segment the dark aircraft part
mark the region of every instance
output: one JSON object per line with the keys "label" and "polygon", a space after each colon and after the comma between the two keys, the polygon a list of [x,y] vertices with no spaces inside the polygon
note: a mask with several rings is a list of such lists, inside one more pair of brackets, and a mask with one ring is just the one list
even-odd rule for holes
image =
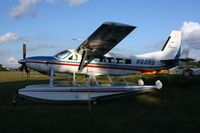
{"label": "dark aircraft part", "polygon": [[26,44],[23,44],[23,58],[24,62],[21,62],[22,66],[20,67],[20,71],[26,70],[24,71],[27,73],[31,72],[30,71],[27,66],[26,63]]}

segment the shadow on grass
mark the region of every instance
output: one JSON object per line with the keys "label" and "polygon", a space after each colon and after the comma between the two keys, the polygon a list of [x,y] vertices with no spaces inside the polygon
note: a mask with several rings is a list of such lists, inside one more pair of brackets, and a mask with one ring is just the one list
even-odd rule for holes
{"label": "shadow on grass", "polygon": [[[35,132],[39,133],[50,132],[58,132],[60,133],[65,132],[76,133],[80,132],[99,133],[113,132],[117,133],[126,132],[180,132],[199,132],[200,130],[199,126],[200,120],[200,98],[199,100],[200,90],[195,86],[199,84],[196,80],[199,78],[193,80],[194,86],[189,85],[189,88],[185,86],[193,79],[190,79],[179,77],[181,81],[174,80],[178,77],[171,78],[163,76],[165,77],[158,77],[164,82],[165,86],[161,91],[154,91],[140,95],[132,95],[115,99],[108,100],[103,102],[98,105],[92,107],[91,111],[89,113],[87,104],[63,104],[57,105],[53,104],[40,104],[27,101],[20,103],[20,105],[16,107],[12,107],[11,104],[12,98],[16,90],[32,84],[41,84],[48,83],[48,80],[37,80],[4,82],[0,84],[0,128],[1,132],[16,133],[28,132],[30,133]],[[145,81],[150,84],[155,81],[156,77],[149,79],[146,76]],[[184,84],[183,88],[179,83]]]}
{"label": "shadow on grass", "polygon": [[0,83],[0,97],[1,101],[0,99],[1,106],[4,106],[11,105],[12,101],[12,99],[16,91],[17,90],[23,88],[28,85],[37,84],[41,84],[48,83],[48,80],[38,80],[40,81],[36,80],[22,80],[18,81],[12,81]]}

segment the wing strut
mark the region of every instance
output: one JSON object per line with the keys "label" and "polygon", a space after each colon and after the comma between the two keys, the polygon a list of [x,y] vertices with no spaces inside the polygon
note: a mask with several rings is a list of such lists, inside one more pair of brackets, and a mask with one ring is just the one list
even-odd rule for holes
{"label": "wing strut", "polygon": [[78,70],[82,70],[84,68],[87,55],[87,50],[83,50],[82,57]]}

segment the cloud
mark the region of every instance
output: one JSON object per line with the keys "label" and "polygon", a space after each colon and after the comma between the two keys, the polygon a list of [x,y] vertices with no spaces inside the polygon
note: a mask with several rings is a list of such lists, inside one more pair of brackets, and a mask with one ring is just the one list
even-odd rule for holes
{"label": "cloud", "polygon": [[72,7],[76,6],[79,6],[87,2],[87,0],[67,0],[69,6],[74,6]]}
{"label": "cloud", "polygon": [[16,58],[12,57],[8,57],[6,60],[7,63],[10,64],[18,64],[18,62]]}
{"label": "cloud", "polygon": [[16,68],[20,66],[18,63],[18,61],[15,57],[11,56],[4,58],[3,64],[7,67],[10,68]]}
{"label": "cloud", "polygon": [[200,23],[194,22],[189,22],[185,21],[184,23],[183,21],[183,24],[180,30],[182,33],[182,41],[183,45],[186,45],[190,47],[190,48],[199,49],[200,49]]}
{"label": "cloud", "polygon": [[19,65],[17,59],[15,57],[16,52],[11,51],[13,52],[9,51],[0,51],[0,64],[2,64],[7,67],[10,68],[14,68],[19,67]]}
{"label": "cloud", "polygon": [[40,0],[20,0],[19,4],[17,6],[13,7],[10,13],[10,16],[14,18],[18,19],[28,14],[30,15],[34,14],[32,10],[31,10],[33,6],[40,2]]}
{"label": "cloud", "polygon": [[11,32],[9,32],[4,35],[0,36],[0,44],[11,42],[15,41],[20,39],[19,35],[17,33]]}
{"label": "cloud", "polygon": [[[38,13],[37,12],[32,10],[32,8],[42,2],[44,2],[48,4],[52,4],[56,3],[57,0],[19,0],[19,4],[15,6],[11,9],[10,14],[11,17],[16,19],[20,19],[25,16],[28,15],[33,17],[37,17],[38,15]],[[65,0],[68,4],[68,5],[73,7],[82,5],[83,4],[87,2],[89,0]]]}

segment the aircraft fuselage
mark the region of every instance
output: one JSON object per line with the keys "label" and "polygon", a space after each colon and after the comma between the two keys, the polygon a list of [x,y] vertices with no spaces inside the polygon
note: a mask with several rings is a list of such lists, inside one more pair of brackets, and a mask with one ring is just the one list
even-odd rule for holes
{"label": "aircraft fuselage", "polygon": [[56,56],[40,56],[30,57],[26,58],[26,64],[29,68],[39,72],[48,73],[52,70],[54,70],[54,72],[63,73],[80,73],[89,75],[93,74],[94,75],[129,75],[140,73],[150,74],[154,74],[159,71],[165,69],[167,69],[173,66],[168,66],[157,59],[153,57],[149,57],[135,56],[128,56],[124,57],[116,54],[106,54],[106,55],[102,57],[96,58],[92,61],[81,71],[78,70],[82,56],[72,50],[67,52],[66,54],[65,52],[66,56],[57,54]]}

